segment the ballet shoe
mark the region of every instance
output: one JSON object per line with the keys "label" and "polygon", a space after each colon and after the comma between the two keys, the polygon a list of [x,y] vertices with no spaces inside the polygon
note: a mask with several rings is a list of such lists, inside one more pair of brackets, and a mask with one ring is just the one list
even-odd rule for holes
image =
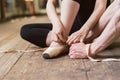
{"label": "ballet shoe", "polygon": [[60,45],[58,46],[51,46],[46,49],[43,53],[42,56],[43,54],[43,58],[48,59],[54,58],[61,54],[62,53],[66,52],[68,50],[68,46],[66,45]]}

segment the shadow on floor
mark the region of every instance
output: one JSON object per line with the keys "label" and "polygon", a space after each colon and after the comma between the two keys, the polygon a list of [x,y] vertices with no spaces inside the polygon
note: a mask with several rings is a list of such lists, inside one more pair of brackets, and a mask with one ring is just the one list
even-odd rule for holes
{"label": "shadow on floor", "polygon": [[113,43],[109,46],[103,51],[99,53],[99,54],[94,57],[97,58],[120,58],[120,42],[115,42]]}

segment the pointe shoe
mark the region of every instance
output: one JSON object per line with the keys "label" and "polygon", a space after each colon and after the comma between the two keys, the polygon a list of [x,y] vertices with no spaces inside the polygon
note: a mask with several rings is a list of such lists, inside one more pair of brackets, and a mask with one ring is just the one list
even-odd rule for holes
{"label": "pointe shoe", "polygon": [[51,46],[44,51],[43,54],[43,58],[48,59],[50,59],[56,57],[60,54],[63,53],[68,50],[68,46],[66,45],[62,45],[55,47],[56,46]]}

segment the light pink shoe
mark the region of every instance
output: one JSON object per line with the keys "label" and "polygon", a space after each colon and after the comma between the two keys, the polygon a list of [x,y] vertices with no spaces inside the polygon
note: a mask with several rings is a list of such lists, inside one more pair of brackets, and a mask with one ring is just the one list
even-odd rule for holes
{"label": "light pink shoe", "polygon": [[48,59],[54,58],[61,54],[66,52],[68,50],[68,46],[65,44],[57,45],[59,44],[55,45],[51,44],[51,46],[46,49],[43,53],[43,58]]}

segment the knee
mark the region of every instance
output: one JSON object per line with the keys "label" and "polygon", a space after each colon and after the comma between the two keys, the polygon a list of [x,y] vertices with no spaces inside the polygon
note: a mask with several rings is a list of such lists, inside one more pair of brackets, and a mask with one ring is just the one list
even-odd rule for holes
{"label": "knee", "polygon": [[20,36],[24,39],[27,39],[28,35],[28,30],[30,29],[29,26],[30,25],[25,25],[21,28],[20,32]]}

